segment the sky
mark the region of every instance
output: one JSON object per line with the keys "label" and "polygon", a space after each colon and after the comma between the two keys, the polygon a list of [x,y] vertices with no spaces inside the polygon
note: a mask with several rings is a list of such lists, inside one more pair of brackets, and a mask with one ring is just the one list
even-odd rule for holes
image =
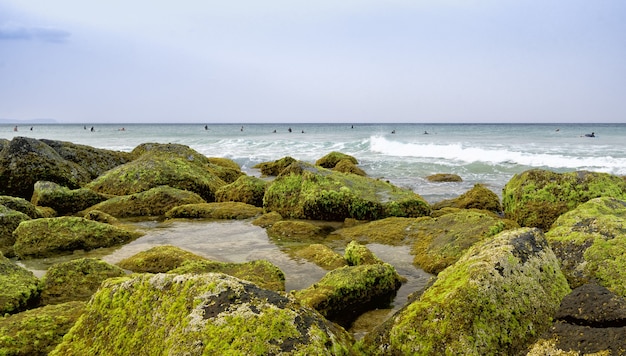
{"label": "sky", "polygon": [[0,120],[52,119],[68,123],[177,123],[371,122],[428,123],[590,122],[626,123],[626,1],[622,0],[281,0],[178,0],[96,0],[0,0]]}

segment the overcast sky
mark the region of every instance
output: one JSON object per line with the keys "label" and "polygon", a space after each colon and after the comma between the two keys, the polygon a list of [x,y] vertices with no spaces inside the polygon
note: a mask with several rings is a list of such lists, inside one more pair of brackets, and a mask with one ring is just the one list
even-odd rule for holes
{"label": "overcast sky", "polygon": [[26,120],[50,117],[60,122],[365,122],[626,122],[626,0],[323,0],[309,1],[287,0],[181,0],[177,1],[147,0],[0,0],[0,119]]}

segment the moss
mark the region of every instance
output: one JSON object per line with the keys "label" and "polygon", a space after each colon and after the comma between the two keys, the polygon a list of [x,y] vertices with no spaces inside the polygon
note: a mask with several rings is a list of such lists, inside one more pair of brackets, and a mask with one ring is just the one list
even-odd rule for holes
{"label": "moss", "polygon": [[208,161],[213,164],[219,166],[232,169],[232,170],[236,170],[240,171],[241,170],[240,166],[236,162],[232,160],[227,158],[215,157],[208,157]]}
{"label": "moss", "polygon": [[0,317],[0,355],[46,355],[50,352],[62,341],[62,337],[66,334],[83,312],[85,304],[84,302],[69,302],[63,304],[46,306],[3,317]]}
{"label": "moss", "polygon": [[427,176],[426,179],[430,182],[462,182],[462,178],[458,175],[457,174],[443,173],[437,173],[439,174],[435,174]]}
{"label": "moss", "polygon": [[0,204],[10,209],[21,212],[34,219],[43,217],[38,210],[36,206],[29,201],[25,199],[17,197],[7,196],[0,196]]}
{"label": "moss", "polygon": [[97,210],[119,218],[159,216],[163,216],[171,209],[177,206],[191,204],[198,204],[206,202],[197,194],[192,192],[166,186],[159,186],[140,193],[124,196],[115,197],[94,205],[82,212],[84,214]]}
{"label": "moss", "polygon": [[296,161],[294,158],[287,156],[278,160],[270,162],[263,162],[258,164],[253,167],[259,169],[264,176],[278,176],[283,170]]}
{"label": "moss", "polygon": [[363,243],[379,243],[389,245],[400,245],[410,243],[410,235],[411,227],[417,219],[407,218],[392,217],[340,229],[333,232],[332,234],[349,241],[354,240]]}
{"label": "moss", "polygon": [[323,239],[329,232],[327,229],[305,221],[300,221],[282,220],[275,223],[267,229],[268,236],[273,239],[293,241],[318,241]]}
{"label": "moss", "polygon": [[361,176],[367,176],[366,172],[347,159],[343,159],[338,162],[332,169],[338,172],[355,174]]}
{"label": "moss", "polygon": [[354,165],[358,165],[358,160],[352,156],[340,152],[334,151],[329,153],[315,162],[315,165],[325,168],[331,169],[336,167],[338,163],[344,160]]}
{"label": "moss", "polygon": [[166,272],[181,267],[186,261],[205,261],[206,259],[193,253],[171,245],[154,246],[146,251],[140,252],[128,258],[124,259],[117,263],[119,267],[139,273],[157,273]]}
{"label": "moss", "polygon": [[349,334],[326,320],[310,309],[300,307],[289,298],[271,291],[261,289],[254,285],[226,275],[210,273],[199,275],[138,275],[128,278],[106,280],[87,306],[85,312],[59,345],[50,355],[129,354],[223,355],[228,354],[264,355],[273,354],[316,354],[347,355],[353,341]]}
{"label": "moss", "polygon": [[101,211],[97,210],[89,210],[83,217],[88,220],[90,220],[108,224],[112,225],[116,225],[120,224],[120,221],[116,218],[111,215]]}
{"label": "moss", "polygon": [[449,207],[464,209],[478,209],[485,210],[497,213],[502,213],[502,206],[499,197],[493,192],[481,184],[476,184],[473,188],[456,198],[442,201],[433,205],[433,209],[439,209]]}
{"label": "moss", "polygon": [[13,236],[13,232],[19,225],[23,221],[30,220],[30,217],[23,213],[6,207],[4,205],[0,205],[0,252],[9,258],[14,256],[13,246],[15,242],[15,237]]}
{"label": "moss", "polygon": [[270,212],[264,214],[257,218],[252,221],[252,224],[258,226],[265,228],[269,228],[270,227],[275,223],[283,219],[281,215],[279,213],[275,212]]}
{"label": "moss", "polygon": [[312,244],[296,251],[295,252],[295,256],[305,259],[327,270],[332,270],[347,265],[346,261],[343,256],[334,251],[328,246],[321,244]]}
{"label": "moss", "polygon": [[207,273],[222,273],[254,283],[262,288],[277,291],[285,291],[285,275],[279,268],[270,262],[265,260],[258,260],[241,263],[229,263],[204,260],[188,260],[183,262],[181,266],[168,272],[174,274],[181,274],[194,273],[198,274]]}
{"label": "moss", "polygon": [[351,266],[355,266],[367,264],[376,264],[383,263],[380,259],[373,254],[366,246],[360,244],[355,241],[351,241],[347,246],[345,250],[344,257],[347,263]]}
{"label": "moss", "polygon": [[140,236],[140,233],[123,229],[106,224],[77,217],[60,217],[56,218],[46,218],[23,221],[14,232],[16,240],[14,247],[15,253],[19,258],[38,258],[70,253],[76,250],[91,250],[96,248],[113,246],[128,242]]}
{"label": "moss", "polygon": [[233,183],[223,186],[216,191],[216,202],[240,202],[259,207],[263,207],[263,198],[267,184],[267,182],[258,178],[250,176],[241,176]]}
{"label": "moss", "polygon": [[237,202],[222,202],[218,203],[210,203],[190,204],[173,207],[164,216],[169,219],[178,218],[196,218],[219,219],[247,219],[262,215],[263,209],[249,204]]}
{"label": "moss", "polygon": [[0,315],[7,313],[14,313],[22,310],[34,304],[39,295],[38,279],[29,271],[17,265],[7,258],[0,254]]}
{"label": "moss", "polygon": [[89,258],[82,258],[76,260],[55,264],[48,269],[41,281],[41,294],[40,299],[42,305],[53,304],[58,304],[70,301],[87,301],[95,292],[103,281],[109,278],[122,276],[126,273],[120,268],[97,259]]}
{"label": "moss", "polygon": [[89,189],[81,188],[72,190],[52,182],[38,181],[35,185],[33,195],[31,199],[32,203],[39,206],[46,206],[54,209],[57,213],[62,215],[71,214],[88,208],[109,198],[110,197],[95,192]]}

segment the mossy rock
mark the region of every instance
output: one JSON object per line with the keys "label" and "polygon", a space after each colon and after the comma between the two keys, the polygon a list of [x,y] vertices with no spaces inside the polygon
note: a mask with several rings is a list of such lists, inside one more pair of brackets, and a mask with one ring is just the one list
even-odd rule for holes
{"label": "mossy rock", "polygon": [[330,320],[337,322],[341,325],[347,326],[359,315],[368,310],[379,308],[385,308],[389,306],[401,284],[401,280],[394,267],[388,264],[378,264],[341,267],[328,272],[320,281],[305,289],[294,292],[295,298],[304,305],[315,309]]}
{"label": "mossy rock", "polygon": [[[340,237],[348,241],[354,240],[364,244],[371,243],[378,243],[388,245],[406,245],[413,241],[411,237],[411,227],[417,220],[413,218],[405,218],[392,217],[342,228],[333,232],[332,235]],[[429,219],[425,217],[418,219]]]}
{"label": "mossy rock", "polygon": [[208,161],[213,164],[219,166],[232,169],[232,170],[241,171],[241,167],[236,162],[231,159],[219,157],[208,157]]}
{"label": "mossy rock", "polygon": [[9,195],[27,199],[31,198],[35,182],[42,180],[51,181],[73,189],[79,188],[91,180],[91,175],[86,169],[75,163],[65,159],[52,148],[43,142],[32,138],[16,137],[11,140],[9,144],[0,151],[0,195]]}
{"label": "mossy rock", "polygon": [[358,165],[358,160],[354,157],[340,152],[334,151],[329,153],[315,162],[315,166],[320,166],[324,168],[332,169],[335,168],[337,164],[343,160],[345,160],[350,163],[354,165]]}
{"label": "mossy rock", "polygon": [[502,213],[502,206],[499,197],[493,192],[481,184],[476,184],[473,188],[454,199],[444,200],[440,202],[433,204],[432,208],[435,210],[450,207],[464,209],[478,209],[490,211],[497,213]]}
{"label": "mossy rock", "polygon": [[216,191],[216,202],[239,202],[248,204],[259,207],[263,207],[263,197],[265,193],[265,189],[268,184],[267,182],[259,178],[251,176],[241,176],[234,182],[226,185],[220,188]]}
{"label": "mossy rock", "polygon": [[90,207],[96,204],[106,200],[110,197],[93,191],[87,188],[71,189],[59,185],[53,182],[43,181],[37,181],[34,186],[34,190],[31,202],[38,206],[46,206],[55,210],[58,214],[63,215],[72,214]]}
{"label": "mossy rock", "polygon": [[46,355],[50,352],[61,342],[63,337],[70,329],[82,314],[85,306],[85,302],[74,301],[66,303],[41,307],[6,316],[0,318],[0,355],[24,356],[41,355]]}
{"label": "mossy rock", "polygon": [[282,216],[279,213],[275,212],[268,212],[255,219],[251,222],[254,225],[259,226],[264,228],[268,228],[270,227],[277,222],[283,220]]}
{"label": "mossy rock", "polygon": [[274,223],[271,227],[267,228],[267,233],[270,238],[285,241],[299,242],[318,241],[324,239],[330,231],[323,227],[304,221],[281,220]]}
{"label": "mossy rock", "polygon": [[415,223],[411,231],[411,236],[414,242],[411,253],[415,255],[414,264],[429,273],[436,274],[455,262],[465,253],[467,249],[478,242],[492,237],[503,231],[520,227],[516,223],[510,220],[500,218],[491,212],[476,210],[459,210],[458,212],[447,214],[437,218],[423,219]]}
{"label": "mossy rock", "polygon": [[94,210],[104,212],[117,218],[141,217],[156,216],[163,216],[171,209],[178,206],[190,204],[198,204],[205,203],[204,199],[195,193],[167,186],[160,186],[135,194],[115,197],[94,205],[81,213],[86,214]]}
{"label": "mossy rock", "polygon": [[322,244],[311,244],[294,252],[295,256],[310,261],[327,270],[331,270],[348,265],[347,263],[343,256],[342,256],[327,246]]}
{"label": "mossy rock", "polygon": [[349,173],[358,175],[363,176],[367,176],[366,172],[347,159],[344,159],[340,161],[332,168],[332,170],[344,173]]}
{"label": "mossy rock", "polygon": [[69,254],[76,250],[91,250],[103,247],[109,247],[122,244],[141,236],[141,233],[124,229],[107,224],[89,220],[79,217],[59,217],[55,218],[46,218],[23,221],[14,232],[16,241],[14,245],[15,254],[21,258],[42,258],[62,254]]}
{"label": "mossy rock", "polygon": [[23,221],[30,220],[30,217],[23,213],[9,208],[2,205],[0,205],[0,252],[5,256],[10,257],[14,256],[13,246],[15,242],[15,237],[13,236],[13,232],[19,225]]}
{"label": "mossy rock", "polygon": [[21,212],[33,219],[44,217],[35,205],[30,202],[30,201],[23,198],[8,196],[0,196],[0,204],[10,209]]}
{"label": "mossy rock", "polygon": [[252,168],[256,168],[260,170],[263,176],[277,176],[285,169],[293,163],[298,161],[291,157],[287,156],[278,160],[270,162],[263,162],[256,165]]}
{"label": "mossy rock", "polygon": [[431,175],[430,175],[425,178],[430,182],[461,182],[463,181],[461,177],[460,176],[456,174],[446,173],[439,173]]}
{"label": "mossy rock", "polygon": [[502,203],[506,217],[516,221],[522,226],[535,227],[548,231],[553,222],[562,214],[591,199],[598,197],[610,197],[626,200],[626,181],[621,177],[604,173],[581,171],[562,173],[557,173],[545,170],[533,169],[514,176],[508,181],[503,190]]}
{"label": "mossy rock", "polygon": [[40,302],[42,305],[57,304],[73,301],[88,301],[90,297],[94,294],[104,280],[114,277],[119,277],[125,275],[125,271],[120,268],[95,258],[82,258],[52,265],[41,280],[41,289]]}
{"label": "mossy rock", "polygon": [[346,247],[344,254],[345,261],[351,266],[354,266],[370,264],[377,264],[384,263],[376,256],[365,246],[355,241],[351,241]]}
{"label": "mossy rock", "polygon": [[0,315],[7,313],[16,313],[28,307],[35,305],[39,294],[39,280],[29,271],[13,262],[0,253]]}
{"label": "mossy rock", "polygon": [[168,273],[177,274],[182,274],[193,273],[197,274],[210,273],[223,273],[247,281],[251,282],[262,288],[275,291],[285,291],[285,275],[279,268],[270,262],[265,260],[257,260],[240,263],[230,263],[205,260],[187,260],[179,267],[169,271]]}
{"label": "mossy rock", "polygon": [[560,216],[555,222],[546,236],[561,264],[562,269],[573,289],[592,280],[621,296],[626,296],[626,201],[605,197],[593,199]]}
{"label": "mossy rock", "polygon": [[[376,338],[366,336],[361,344],[369,354],[453,355],[458,354],[470,355],[521,354],[552,324],[552,319],[564,296],[570,292],[567,282],[559,267],[557,259],[539,229],[521,228],[503,232],[495,237],[476,244],[457,262],[440,273],[437,279],[420,297],[393,316],[389,327],[381,333],[373,332]],[[384,352],[380,347],[381,343],[389,344]]]}
{"label": "mossy rock", "polygon": [[430,205],[421,197],[412,191],[396,187],[386,182],[356,175],[337,172],[300,162],[290,164],[292,165],[272,182],[267,189],[264,198],[264,208],[268,211],[275,211],[287,218],[332,221],[342,221],[347,218],[353,218],[361,220],[374,220],[392,216],[413,217],[429,215],[431,211]]}
{"label": "mossy rock", "polygon": [[345,330],[326,320],[315,311],[301,306],[288,297],[221,273],[179,275],[169,274],[144,274],[106,280],[86,307],[86,311],[50,356],[130,354],[152,355],[157,354],[182,355],[225,355],[314,354],[347,355],[354,340]]}
{"label": "mossy rock", "polygon": [[208,203],[190,204],[177,206],[169,210],[164,216],[169,219],[180,218],[195,219],[199,218],[212,219],[235,219],[239,220],[252,218],[260,215],[263,213],[263,209],[249,204],[237,202],[222,202],[218,203]]}
{"label": "mossy rock", "polygon": [[153,247],[148,250],[140,252],[117,263],[119,267],[138,273],[160,273],[167,272],[182,266],[187,261],[205,261],[206,259],[193,253],[171,245],[163,245]]}
{"label": "mossy rock", "polygon": [[108,224],[112,225],[116,225],[121,224],[119,220],[113,216],[107,213],[97,210],[91,210],[87,212],[86,212],[83,218],[90,220]]}

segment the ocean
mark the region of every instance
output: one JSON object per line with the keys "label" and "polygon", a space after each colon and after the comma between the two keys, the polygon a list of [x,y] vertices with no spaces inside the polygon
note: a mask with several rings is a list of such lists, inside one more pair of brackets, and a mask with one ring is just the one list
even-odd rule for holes
{"label": "ocean", "polygon": [[[151,142],[184,144],[207,156],[230,158],[239,164],[247,174],[258,175],[254,165],[288,156],[305,161],[312,162],[332,151],[339,151],[358,158],[359,165],[369,176],[387,180],[399,186],[411,189],[432,203],[457,196],[468,190],[476,183],[482,183],[499,195],[507,181],[515,174],[534,168],[550,169],[558,172],[586,170],[626,175],[626,124],[358,124],[294,124],[207,124],[167,124],[75,124],[21,125],[15,133],[13,125],[0,125],[0,138],[10,139],[19,136],[67,141],[113,150],[129,151],[141,143]],[[463,183],[431,183],[426,180],[427,176],[436,173],[454,173],[462,177]],[[593,132],[596,137],[585,137]]]}

